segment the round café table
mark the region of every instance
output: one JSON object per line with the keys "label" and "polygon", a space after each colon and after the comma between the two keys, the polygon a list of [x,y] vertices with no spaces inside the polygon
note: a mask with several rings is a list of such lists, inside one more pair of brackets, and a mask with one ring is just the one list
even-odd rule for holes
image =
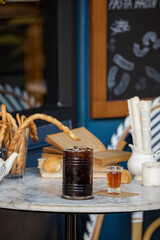
{"label": "round caf\u00e9 table", "polygon": [[[160,200],[159,196],[160,192],[160,187],[144,187],[138,182],[133,181],[128,184],[122,184],[122,191],[125,192],[137,193],[138,195],[133,196],[124,198],[116,198],[105,196],[93,194],[95,198],[88,200],[70,200],[61,198],[62,178],[56,179],[41,178],[38,169],[34,168],[27,168],[26,172],[24,177],[20,179],[11,179],[3,178],[0,184],[0,208],[17,210],[38,211],[47,212],[62,213],[66,213],[66,239],[76,239],[76,214],[81,213],[93,213],[97,214],[104,213],[113,213],[128,212],[143,211],[160,209]],[[93,192],[97,192],[106,189],[106,179],[94,179],[93,184]]]}

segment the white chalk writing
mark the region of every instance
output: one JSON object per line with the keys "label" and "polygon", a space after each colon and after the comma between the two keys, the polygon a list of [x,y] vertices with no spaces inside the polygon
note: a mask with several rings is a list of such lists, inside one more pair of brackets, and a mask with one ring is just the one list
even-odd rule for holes
{"label": "white chalk writing", "polygon": [[128,31],[130,31],[130,29],[129,22],[122,19],[118,20],[114,20],[116,21],[112,24],[111,23],[111,27],[110,27],[112,31],[111,35],[115,35],[119,33],[124,33]]}
{"label": "white chalk writing", "polygon": [[155,43],[153,45],[153,49],[158,50],[156,49],[160,48],[160,38],[158,39],[157,39]]}
{"label": "white chalk writing", "polygon": [[126,9],[132,9],[133,6],[132,1],[133,0],[110,0],[108,6],[108,8],[109,10],[114,9],[123,9],[121,8]]}
{"label": "white chalk writing", "polygon": [[133,70],[135,66],[134,63],[129,61],[119,54],[115,54],[113,58],[113,62],[115,63],[123,69],[130,71],[132,71]]}
{"label": "white chalk writing", "polygon": [[160,7],[160,3],[158,6],[158,0],[109,0],[108,5],[108,10],[113,10],[130,9],[153,9],[157,7],[157,6]]}
{"label": "white chalk writing", "polygon": [[111,67],[108,73],[108,79],[107,83],[108,85],[108,89],[111,90],[115,85],[116,76],[118,69],[118,67],[116,66],[111,66]]}
{"label": "white chalk writing", "polygon": [[147,76],[151,78],[157,82],[160,83],[160,73],[155,69],[149,66],[146,66],[145,69]]}
{"label": "white chalk writing", "polygon": [[134,9],[138,9],[136,8],[140,9],[139,8],[143,9],[156,8],[156,6],[158,2],[158,0],[135,0]]}
{"label": "white chalk writing", "polygon": [[143,57],[148,53],[150,49],[149,48],[150,42],[154,43],[153,45],[153,49],[155,49],[155,50],[159,48],[160,46],[160,39],[157,39],[157,34],[154,32],[150,31],[148,32],[143,36],[142,41],[143,45],[145,45],[145,47],[141,49],[140,50],[140,45],[136,43],[133,44],[133,51],[135,55],[135,56],[139,57]]}
{"label": "white chalk writing", "polygon": [[155,32],[151,31],[150,31],[146,33],[143,37],[142,41],[145,46],[149,46],[150,42],[150,41],[154,43],[155,43],[157,38],[157,34]]}
{"label": "white chalk writing", "polygon": [[142,48],[144,49],[140,49],[140,45],[136,43],[134,43],[133,46],[133,52],[135,55],[135,56],[139,57],[143,57],[148,53],[150,49],[147,47]]}
{"label": "white chalk writing", "polygon": [[114,94],[118,96],[123,94],[126,90],[129,84],[131,79],[130,78],[130,74],[126,73],[123,73],[122,77],[118,85],[114,88],[113,93],[114,91]]}

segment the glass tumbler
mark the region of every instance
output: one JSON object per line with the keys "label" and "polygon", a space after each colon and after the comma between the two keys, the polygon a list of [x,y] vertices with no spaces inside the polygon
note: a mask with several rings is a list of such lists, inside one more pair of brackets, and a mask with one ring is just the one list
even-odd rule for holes
{"label": "glass tumbler", "polygon": [[92,149],[85,147],[81,147],[75,146],[72,148],[65,148],[63,151],[63,171],[62,192],[62,197],[68,199],[90,199],[94,197],[92,195],[93,191],[93,149]]}
{"label": "glass tumbler", "polygon": [[[9,173],[7,176],[7,178],[22,178],[25,172],[26,165],[26,161],[28,148],[29,132],[29,129],[27,128],[25,128],[22,133],[21,136],[21,137],[18,143],[19,145],[18,151],[17,151],[19,155],[15,160]],[[6,151],[4,159],[7,159],[8,155],[7,152],[7,148]]]}
{"label": "glass tumbler", "polygon": [[120,194],[121,190],[120,191],[121,183],[121,179],[123,168],[124,167],[118,166],[107,166],[106,170],[107,172],[107,179],[108,193],[111,194],[115,195],[116,194]]}

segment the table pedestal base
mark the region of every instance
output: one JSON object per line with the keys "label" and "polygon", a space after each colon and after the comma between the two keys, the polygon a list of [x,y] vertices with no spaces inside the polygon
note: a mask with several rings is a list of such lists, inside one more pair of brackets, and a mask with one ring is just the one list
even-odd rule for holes
{"label": "table pedestal base", "polygon": [[65,239],[68,240],[76,240],[77,234],[77,215],[75,214],[66,214],[65,219],[65,237],[66,235]]}

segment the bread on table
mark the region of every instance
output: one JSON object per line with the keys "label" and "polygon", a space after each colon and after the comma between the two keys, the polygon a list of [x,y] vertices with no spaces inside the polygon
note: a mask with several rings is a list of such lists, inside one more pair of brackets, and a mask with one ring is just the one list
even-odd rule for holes
{"label": "bread on table", "polygon": [[59,158],[52,156],[48,156],[50,157],[47,157],[44,161],[42,165],[43,170],[47,172],[57,172],[61,170],[62,168],[61,160]]}
{"label": "bread on table", "polygon": [[124,184],[126,183],[130,183],[132,178],[132,177],[129,171],[125,169],[124,168],[122,172],[121,183],[125,183]]}

